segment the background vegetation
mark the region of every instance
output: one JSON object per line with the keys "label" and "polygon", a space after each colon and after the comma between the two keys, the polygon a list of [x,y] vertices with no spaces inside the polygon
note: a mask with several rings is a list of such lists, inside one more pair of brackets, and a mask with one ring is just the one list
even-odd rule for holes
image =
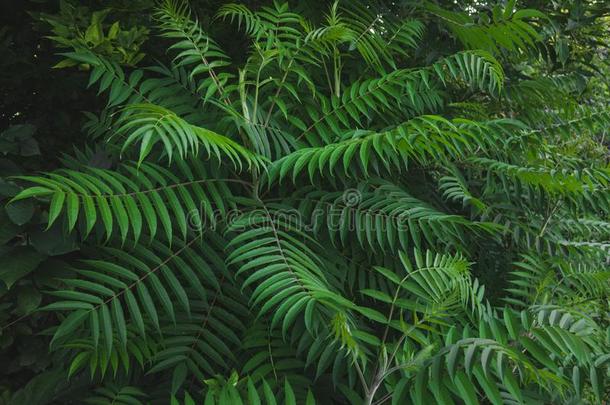
{"label": "background vegetation", "polygon": [[513,1],[245,1],[234,5],[219,1],[31,1],[1,2],[0,145],[0,402],[9,404],[268,403],[601,404],[610,397],[610,259],[610,220],[607,53],[609,4],[595,0]]}

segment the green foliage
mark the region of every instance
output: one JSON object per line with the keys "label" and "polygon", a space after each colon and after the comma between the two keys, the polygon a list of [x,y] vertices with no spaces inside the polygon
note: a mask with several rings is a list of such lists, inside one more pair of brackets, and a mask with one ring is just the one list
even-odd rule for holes
{"label": "green foliage", "polygon": [[149,162],[139,165],[126,163],[118,170],[107,170],[83,166],[80,171],[68,170],[49,173],[47,177],[23,176],[19,179],[41,184],[37,187],[26,189],[15,196],[7,207],[13,207],[24,199],[34,196],[50,200],[47,229],[51,227],[60,216],[64,215],[67,220],[67,229],[70,233],[78,224],[85,238],[99,223],[108,238],[118,231],[123,242],[129,233],[137,243],[145,225],[149,229],[145,233],[151,240],[156,236],[158,228],[162,228],[170,244],[175,224],[184,238],[190,226],[209,221],[216,221],[216,214],[224,214],[232,207],[228,183],[237,180],[217,177],[219,170],[214,168],[207,169],[199,161],[193,160],[189,167],[183,160],[175,166],[176,174],[161,166]]}
{"label": "green foliage", "polygon": [[[64,167],[35,174],[11,173],[2,180],[4,198],[0,279],[10,316],[1,318],[3,339],[28,316],[36,317],[50,365],[9,398],[14,404],[48,391],[48,386],[68,387],[87,403],[257,404],[600,403],[607,397],[610,366],[609,169],[605,134],[610,114],[592,93],[600,76],[587,77],[578,70],[559,72],[545,56],[554,15],[508,1],[483,9],[456,10],[453,2],[380,6],[364,2],[334,2],[325,10],[302,11],[280,2],[255,8],[225,3],[211,20],[180,0],[164,0],[150,13],[164,56],[147,68],[133,66],[142,56],[116,58],[113,39],[121,38],[119,24],[104,31],[103,12],[95,14],[82,42],[64,21],[80,9],[63,7],[63,16],[52,19],[64,65],[85,68],[103,103],[86,117],[87,145],[61,158]],[[28,157],[37,149],[29,127],[18,127],[1,134],[5,154]],[[223,51],[223,44],[238,37],[248,41],[243,55]],[[215,29],[233,24],[230,38],[214,38]],[[48,394],[47,403],[63,403],[60,394]]]}
{"label": "green foliage", "polygon": [[484,49],[496,54],[503,52],[511,53],[527,52],[529,48],[533,48],[540,39],[539,28],[538,24],[529,24],[530,20],[535,19],[543,21],[547,18],[545,14],[539,10],[529,9],[514,10],[517,1],[511,0],[506,2],[505,8],[500,4],[493,5],[491,16],[486,12],[480,12],[474,15],[468,12],[454,12],[443,9],[431,3],[426,4],[426,8],[440,19],[452,31],[456,38],[468,49]]}
{"label": "green foliage", "polygon": [[[86,46],[98,53],[118,63],[133,66],[143,59],[145,55],[140,51],[141,45],[146,41],[149,30],[144,27],[135,26],[127,30],[121,28],[120,20],[108,25],[105,21],[112,8],[91,12],[87,7],[76,5],[66,0],[61,0],[59,14],[50,14],[42,13],[39,18],[51,26],[53,35],[49,37],[62,47],[67,48]],[[69,59],[64,59],[53,67],[58,68],[64,68],[76,65],[76,61]]]}

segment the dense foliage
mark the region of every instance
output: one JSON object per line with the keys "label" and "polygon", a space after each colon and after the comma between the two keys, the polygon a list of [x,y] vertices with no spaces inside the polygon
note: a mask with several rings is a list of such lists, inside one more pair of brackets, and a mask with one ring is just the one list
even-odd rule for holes
{"label": "dense foliage", "polygon": [[[610,356],[610,168],[606,128],[610,123],[605,63],[609,7],[595,1],[463,2],[446,1],[202,4],[165,0],[153,3],[141,1],[99,9],[61,2],[61,9],[31,13],[57,50],[54,67],[73,80],[68,87],[88,100],[83,129],[66,144],[38,145],[35,124],[15,121],[0,136],[3,151],[0,271],[0,359],[9,366],[2,373],[2,400],[8,403],[337,404],[478,404],[598,404],[609,398]],[[59,165],[39,159],[58,149],[62,152]],[[60,111],[69,91],[59,92],[51,107]]]}

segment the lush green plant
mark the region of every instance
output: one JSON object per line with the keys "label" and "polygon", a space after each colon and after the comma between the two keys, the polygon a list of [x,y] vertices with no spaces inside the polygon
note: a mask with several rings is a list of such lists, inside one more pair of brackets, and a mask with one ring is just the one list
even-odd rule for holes
{"label": "lush green plant", "polygon": [[[141,44],[145,41],[148,30],[140,26],[133,27],[128,30],[122,29],[119,20],[105,28],[104,21],[112,9],[108,8],[100,11],[91,12],[87,7],[74,5],[66,1],[60,1],[60,14],[42,14],[39,18],[51,26],[53,35],[49,37],[62,47],[68,48],[84,46],[109,59],[125,65],[135,65],[145,56],[140,51]],[[64,59],[53,67],[57,68],[73,66],[79,62],[69,59]]]}
{"label": "lush green plant", "polygon": [[[170,60],[145,69],[127,69],[81,41],[66,43],[75,49],[61,54],[72,64],[90,69],[90,85],[108,97],[106,107],[85,126],[93,143],[112,159],[97,165],[94,150],[88,147],[62,159],[65,167],[48,173],[10,178],[18,187],[6,209],[38,200],[49,232],[74,236],[80,249],[50,270],[44,282],[45,305],[37,313],[48,313],[47,330],[55,369],[35,378],[13,401],[23,400],[46,384],[87,395],[91,403],[287,403],[469,403],[600,403],[609,394],[604,382],[610,367],[610,274],[608,270],[610,173],[603,136],[610,114],[587,93],[588,79],[576,71],[555,73],[544,62],[549,17],[536,9],[515,9],[515,0],[487,11],[470,7],[466,13],[427,3],[405,9],[348,2],[333,3],[318,22],[279,3],[254,11],[240,4],[223,5],[214,23],[231,22],[250,39],[246,62],[235,63],[205,31],[185,2],[164,0],[154,14],[159,34],[169,43]],[[13,270],[0,274],[8,289],[32,270],[20,272],[32,258],[14,255]]]}

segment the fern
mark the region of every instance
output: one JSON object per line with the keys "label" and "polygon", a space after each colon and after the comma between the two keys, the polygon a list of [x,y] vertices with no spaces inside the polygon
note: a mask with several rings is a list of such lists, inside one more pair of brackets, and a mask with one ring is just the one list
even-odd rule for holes
{"label": "fern", "polygon": [[[476,4],[464,12],[451,2],[406,6],[334,1],[324,13],[275,2],[256,8],[231,3],[199,14],[184,1],[163,0],[150,16],[166,47],[148,67],[122,66],[80,43],[62,56],[87,72],[103,103],[85,116],[87,144],[59,157],[64,168],[5,178],[6,217],[16,223],[5,252],[17,252],[0,269],[6,298],[23,286],[40,292],[43,305],[33,314],[40,319],[59,378],[42,372],[43,379],[72,386],[89,403],[239,404],[390,403],[600,403],[609,395],[604,380],[610,369],[608,333],[610,176],[605,135],[610,113],[592,92],[603,74],[584,75],[565,64],[561,70],[537,53],[554,44],[554,28],[543,13],[509,1],[488,11]],[[71,238],[73,250],[48,260],[28,245],[39,246],[41,236]],[[222,48],[238,37],[216,38],[225,31],[244,39],[243,55]],[[22,321],[11,302],[6,312],[11,326]],[[26,390],[34,391],[41,380],[34,378]],[[34,219],[16,224],[24,212]]]}
{"label": "fern", "polygon": [[547,18],[541,11],[530,9],[523,9],[514,11],[515,1],[508,1],[504,10],[498,4],[493,8],[491,17],[486,13],[477,13],[478,21],[474,20],[472,16],[465,12],[453,12],[439,7],[430,3],[426,3],[426,8],[441,19],[461,42],[469,49],[484,49],[497,53],[504,50],[511,52],[527,51],[535,46],[540,39],[540,35],[535,28],[530,25],[525,21],[532,18],[543,19]]}
{"label": "fern", "polygon": [[332,175],[337,164],[341,164],[346,175],[352,167],[352,160],[358,160],[357,168],[366,176],[370,164],[380,170],[384,165],[389,171],[391,166],[396,169],[406,166],[411,159],[423,165],[429,164],[431,161],[463,159],[475,150],[490,149],[494,143],[503,142],[508,128],[517,126],[509,121],[500,121],[483,124],[465,120],[450,121],[438,116],[425,115],[415,118],[387,131],[376,133],[370,133],[359,131],[353,134],[351,139],[315,148],[303,148],[282,158],[270,168],[270,180],[281,179],[292,169],[292,178],[296,178],[300,171],[306,169],[311,180],[316,171],[323,172],[327,165],[329,171]]}
{"label": "fern", "polygon": [[218,214],[226,214],[227,210],[232,208],[231,192],[228,186],[231,182],[243,183],[235,179],[221,179],[215,176],[207,179],[209,170],[200,162],[192,159],[192,165],[187,165],[182,160],[176,167],[181,173],[182,180],[171,172],[161,166],[149,163],[139,165],[126,163],[118,170],[106,170],[90,167],[82,167],[79,171],[67,170],[56,173],[49,173],[47,177],[23,177],[21,178],[41,185],[25,190],[14,197],[13,201],[34,197],[50,199],[48,229],[63,214],[65,218],[68,231],[73,231],[78,221],[82,223],[83,238],[87,236],[93,229],[96,224],[101,224],[108,239],[118,230],[123,242],[130,233],[136,243],[139,239],[146,224],[148,229],[147,234],[152,240],[160,227],[164,229],[167,239],[171,242],[175,223],[184,239],[189,228],[194,229],[203,227],[206,222],[213,225],[218,218]]}
{"label": "fern", "polygon": [[[227,231],[240,230],[251,224],[252,229],[247,228],[230,241],[229,246],[235,248],[227,258],[228,264],[241,263],[236,275],[248,275],[242,283],[243,288],[252,285],[256,285],[251,294],[252,306],[259,307],[258,316],[263,316],[274,308],[274,314],[271,320],[271,328],[281,324],[284,335],[297,316],[302,313],[306,314],[305,321],[309,328],[313,330],[317,303],[324,304],[325,300],[340,302],[342,297],[333,291],[325,273],[321,262],[306,244],[305,235],[298,233],[299,223],[292,224],[289,217],[283,218],[282,212],[271,212],[263,205],[262,212],[254,211],[235,220]],[[295,236],[290,235],[295,232],[294,228],[297,228]],[[332,302],[328,305],[332,308]]]}

